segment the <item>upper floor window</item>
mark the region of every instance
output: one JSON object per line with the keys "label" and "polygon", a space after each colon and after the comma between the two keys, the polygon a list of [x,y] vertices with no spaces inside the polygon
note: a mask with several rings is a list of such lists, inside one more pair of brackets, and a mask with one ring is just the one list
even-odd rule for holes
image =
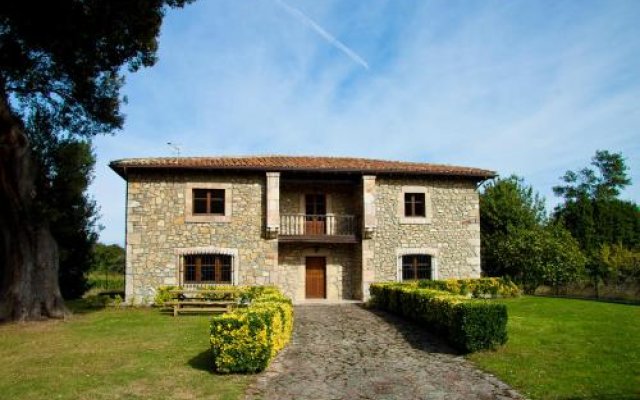
{"label": "upper floor window", "polygon": [[406,255],[402,256],[402,280],[407,280],[432,279],[432,263],[431,256],[427,255],[420,255],[414,254],[412,255]]}
{"label": "upper floor window", "polygon": [[407,185],[402,187],[398,195],[398,216],[400,224],[431,224],[433,215],[431,200],[431,194],[427,185]]}
{"label": "upper floor window", "polygon": [[185,222],[194,223],[227,223],[231,221],[232,215],[232,184],[224,182],[188,182],[185,184],[184,205]]}
{"label": "upper floor window", "polygon": [[413,193],[409,192],[404,194],[404,213],[405,217],[426,217],[425,198],[425,193]]}
{"label": "upper floor window", "polygon": [[225,189],[193,189],[193,214],[218,215],[225,215]]}
{"label": "upper floor window", "polygon": [[232,258],[230,255],[210,254],[204,254],[200,255],[188,255],[184,256],[184,283],[219,283],[230,284],[232,281]]}

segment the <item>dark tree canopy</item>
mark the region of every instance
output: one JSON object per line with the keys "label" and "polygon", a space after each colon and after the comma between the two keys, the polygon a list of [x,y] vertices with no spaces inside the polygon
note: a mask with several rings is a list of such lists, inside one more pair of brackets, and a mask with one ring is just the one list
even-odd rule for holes
{"label": "dark tree canopy", "polygon": [[576,201],[582,198],[586,198],[594,200],[609,200],[617,198],[623,188],[631,184],[631,180],[627,174],[628,168],[621,153],[612,153],[606,150],[598,150],[592,160],[591,165],[596,167],[596,170],[586,167],[579,171],[568,171],[561,178],[565,184],[553,187],[554,193],[558,196],[564,197],[566,201]]}
{"label": "dark tree canopy", "polygon": [[72,0],[48,1],[22,0],[2,2],[0,6],[0,90],[11,96],[14,111],[25,121],[37,110],[49,122],[52,133],[87,136],[111,132],[122,127],[123,117],[120,111],[120,90],[124,81],[121,67],[126,66],[132,73],[141,67],[153,65],[156,61],[157,39],[166,5],[174,7],[183,5],[190,0]]}
{"label": "dark tree canopy", "polygon": [[[89,139],[94,135],[114,132],[122,127],[124,119],[120,109],[122,99],[120,94],[126,69],[132,72],[155,63],[158,36],[166,7],[181,7],[191,0],[69,0],[47,1],[22,0],[0,2],[0,319],[20,320],[62,316],[66,313],[58,282],[58,262],[64,263],[60,276],[68,282],[79,277],[83,271],[70,265],[78,261],[87,266],[86,259],[75,258],[68,250],[82,242],[85,255],[95,239],[92,227],[95,210],[91,201],[82,194],[93,165]],[[74,180],[62,175],[76,168]]]}
{"label": "dark tree canopy", "polygon": [[618,199],[620,191],[630,184],[632,179],[627,175],[628,167],[622,154],[605,151],[596,151],[591,163],[597,169],[585,168],[578,172],[569,171],[561,178],[565,184],[553,188],[556,195],[564,197],[565,201],[556,208],[554,215],[555,219],[562,222],[578,241],[585,252],[589,254],[596,253],[603,244],[621,244],[626,247],[633,248],[640,248],[640,211],[635,203]]}

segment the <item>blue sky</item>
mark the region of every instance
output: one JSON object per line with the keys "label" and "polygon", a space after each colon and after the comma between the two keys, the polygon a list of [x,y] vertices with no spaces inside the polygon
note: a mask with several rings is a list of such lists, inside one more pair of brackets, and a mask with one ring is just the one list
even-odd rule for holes
{"label": "blue sky", "polygon": [[[95,139],[98,162],[91,192],[101,208],[102,242],[124,243],[125,182],[106,166],[111,159],[173,155],[167,142],[180,143],[183,156],[245,155],[254,154],[335,155],[445,163],[494,169],[502,175],[518,174],[548,199],[550,207],[558,201],[550,191],[566,170],[585,166],[598,148],[624,153],[634,182],[640,177],[640,1],[605,0],[543,1],[310,0],[200,0],[182,10],[169,10],[164,22],[156,66],[128,76],[124,92],[128,98],[124,131]],[[640,186],[635,182],[621,197],[640,202]]]}

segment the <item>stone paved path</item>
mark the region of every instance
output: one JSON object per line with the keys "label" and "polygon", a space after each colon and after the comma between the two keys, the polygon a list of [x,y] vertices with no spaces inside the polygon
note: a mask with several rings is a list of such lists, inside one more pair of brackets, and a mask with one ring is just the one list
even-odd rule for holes
{"label": "stone paved path", "polygon": [[457,355],[441,341],[409,323],[386,313],[368,311],[357,304],[343,305],[328,305],[296,306],[295,311],[295,327],[292,342],[282,351],[265,372],[259,375],[247,392],[247,399],[281,400],[292,399],[300,400],[307,399],[319,400],[328,399],[468,399],[521,399],[517,392],[493,376],[478,370],[461,356]]}

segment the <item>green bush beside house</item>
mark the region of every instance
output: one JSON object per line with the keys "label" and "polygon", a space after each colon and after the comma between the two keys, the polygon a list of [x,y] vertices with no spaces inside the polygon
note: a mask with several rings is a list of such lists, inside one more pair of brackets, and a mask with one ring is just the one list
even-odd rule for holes
{"label": "green bush beside house", "polygon": [[[372,284],[370,289],[372,297],[371,302],[373,306],[405,317],[425,325],[429,329],[444,336],[454,347],[463,352],[472,352],[484,349],[492,349],[507,342],[507,310],[505,305],[486,300],[469,297],[475,293],[477,297],[490,296],[513,297],[519,294],[517,287],[508,281],[500,279],[467,279],[469,280],[425,281],[402,283],[393,282]],[[430,286],[441,290],[424,288]],[[469,294],[460,294],[466,291]]]}

